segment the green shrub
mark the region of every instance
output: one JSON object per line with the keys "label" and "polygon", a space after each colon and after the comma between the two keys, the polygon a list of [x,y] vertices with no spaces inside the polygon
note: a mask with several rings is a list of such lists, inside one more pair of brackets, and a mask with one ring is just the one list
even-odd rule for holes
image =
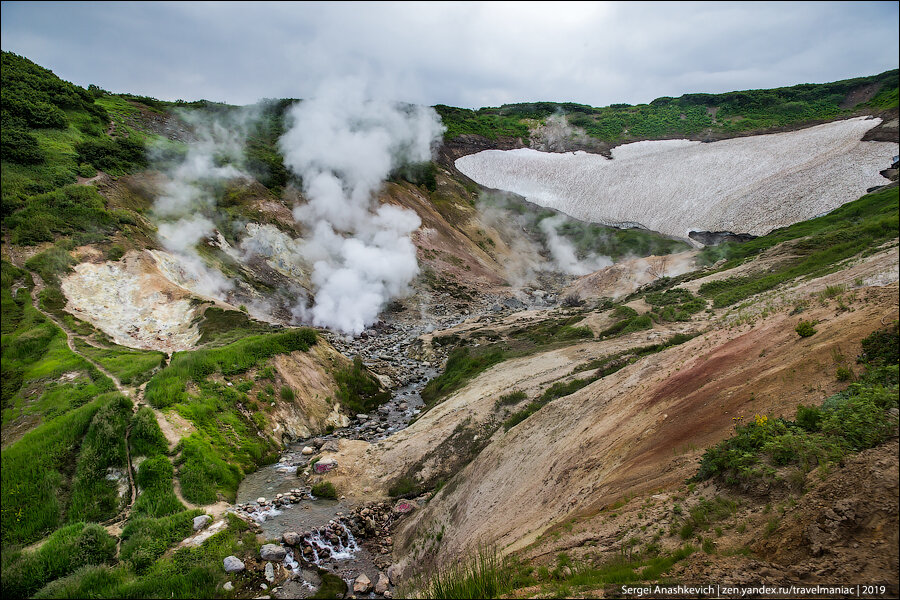
{"label": "green shrub", "polygon": [[499,406],[513,405],[518,403],[527,398],[527,395],[522,390],[517,390],[506,394],[501,395],[496,404],[499,408]]}
{"label": "green shrub", "polygon": [[26,131],[20,129],[4,128],[3,133],[0,143],[0,154],[3,160],[25,165],[39,164],[44,163],[46,159],[46,155],[41,149],[36,138]]}
{"label": "green shrub", "polygon": [[795,330],[800,337],[809,337],[815,334],[817,330],[813,327],[815,323],[808,321],[800,321],[795,328]]}
{"label": "green shrub", "polygon": [[797,425],[810,432],[816,432],[820,430],[820,425],[822,418],[822,412],[817,406],[805,406],[801,404],[797,407],[796,420]]}
{"label": "green shrub", "polygon": [[874,332],[862,340],[862,353],[859,358],[859,362],[864,362],[874,366],[897,364],[900,359],[900,322],[894,321],[893,325],[885,329],[879,330]]}
{"label": "green shrub", "polygon": [[282,400],[288,402],[292,402],[295,398],[295,392],[291,387],[287,385],[283,385],[280,390],[280,396]]}
{"label": "green shrub", "polygon": [[325,481],[326,482],[321,482],[312,486],[311,491],[312,495],[318,497],[330,499],[337,499],[337,493],[334,486],[331,482]]}
{"label": "green shrub", "polygon": [[838,381],[848,381],[852,379],[853,373],[851,369],[846,367],[838,367],[835,376]]}

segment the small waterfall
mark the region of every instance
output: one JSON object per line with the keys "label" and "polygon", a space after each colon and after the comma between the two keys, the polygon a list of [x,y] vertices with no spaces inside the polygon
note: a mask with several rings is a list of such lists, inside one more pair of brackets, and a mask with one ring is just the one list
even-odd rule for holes
{"label": "small waterfall", "polygon": [[[308,562],[320,567],[323,560],[331,560],[340,561],[352,559],[361,548],[352,533],[342,522],[332,520],[325,527],[314,529],[304,535],[299,545],[303,558]],[[297,573],[300,565],[294,557],[293,552],[289,551],[284,562],[285,566]]]}

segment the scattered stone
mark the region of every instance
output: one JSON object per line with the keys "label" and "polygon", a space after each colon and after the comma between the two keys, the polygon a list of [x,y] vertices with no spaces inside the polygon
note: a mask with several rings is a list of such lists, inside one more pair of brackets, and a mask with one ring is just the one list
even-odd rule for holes
{"label": "scattered stone", "polygon": [[263,560],[280,562],[286,557],[286,551],[282,546],[273,544],[266,544],[261,547],[260,556]]}
{"label": "scattered stone", "polygon": [[356,579],[354,583],[353,588],[354,593],[368,593],[372,588],[372,584],[370,580],[365,573],[361,573]]}
{"label": "scattered stone", "polygon": [[223,562],[224,564],[224,570],[228,573],[235,573],[243,571],[245,567],[244,563],[236,557],[232,555],[225,558]]}
{"label": "scattered stone", "polygon": [[314,454],[315,450],[312,447],[308,446],[304,446],[301,452],[302,454],[303,455],[308,456]]}
{"label": "scattered stone", "polygon": [[227,591],[231,591],[233,588],[233,583],[230,581],[229,581],[224,584],[223,585],[223,590]]}
{"label": "scattered stone", "polygon": [[266,499],[263,497],[261,497],[257,499],[257,503],[262,505],[266,503]]}
{"label": "scattered stone", "polygon": [[264,570],[264,574],[266,579],[269,583],[274,583],[275,577],[273,564],[271,562],[267,562]]}
{"label": "scattered stone", "polygon": [[204,528],[212,519],[212,517],[206,514],[197,516],[193,520],[193,530],[198,531]]}
{"label": "scattered stone", "polygon": [[283,542],[288,545],[293,546],[297,545],[300,541],[301,537],[297,532],[293,532],[289,531],[283,533],[282,538]]}

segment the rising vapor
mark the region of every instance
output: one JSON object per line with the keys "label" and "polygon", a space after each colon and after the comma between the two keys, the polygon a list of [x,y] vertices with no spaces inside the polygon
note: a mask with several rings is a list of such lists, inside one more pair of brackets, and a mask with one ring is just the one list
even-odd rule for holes
{"label": "rising vapor", "polygon": [[298,305],[294,313],[304,321],[356,335],[376,320],[378,314],[391,299],[406,294],[410,282],[419,270],[414,246],[409,235],[422,224],[414,212],[392,205],[375,206],[374,195],[392,170],[405,164],[431,160],[433,146],[440,140],[443,129],[437,114],[429,107],[404,105],[376,98],[358,80],[344,80],[322,86],[313,97],[295,105],[288,113],[289,128],[278,143],[286,166],[301,179],[307,203],[295,208],[294,215],[312,234],[303,245],[303,255],[313,266],[312,280],[315,294],[313,306]]}

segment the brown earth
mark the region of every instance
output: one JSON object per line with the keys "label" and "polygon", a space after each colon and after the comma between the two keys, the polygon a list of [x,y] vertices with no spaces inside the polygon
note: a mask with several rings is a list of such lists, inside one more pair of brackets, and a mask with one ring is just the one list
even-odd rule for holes
{"label": "brown earth", "polygon": [[[842,387],[833,374],[838,366],[854,367],[848,358],[859,354],[859,340],[881,326],[883,317],[896,314],[897,284],[861,286],[833,299],[819,299],[824,281],[814,280],[795,285],[782,303],[737,325],[725,319],[708,323],[713,328],[694,340],[644,359],[548,405],[506,433],[498,429],[482,451],[426,507],[408,520],[395,535],[395,558],[403,564],[443,564],[471,551],[479,544],[494,544],[504,552],[522,550],[553,526],[576,518],[589,530],[603,514],[603,510],[626,495],[644,494],[673,486],[693,474],[700,451],[729,435],[735,422],[759,414],[792,417],[798,403],[819,402]],[[355,462],[360,486],[383,490],[387,479],[414,464],[425,473],[441,468],[427,457],[446,460],[447,456],[432,452],[459,427],[488,422],[496,397],[513,389],[524,389],[531,398],[584,360],[616,351],[609,342],[587,342],[564,349],[502,363],[482,374],[405,430],[372,448],[359,449],[344,461]],[[808,301],[802,318],[818,321],[816,336],[800,339],[793,330],[800,318],[790,314],[800,296]],[[896,251],[890,250],[861,261],[856,270],[873,264],[896,283]],[[424,555],[412,542],[443,527],[446,531],[439,547]],[[853,289],[857,279],[852,268],[828,276],[827,280]],[[367,471],[375,475],[375,479],[362,477]]]}

